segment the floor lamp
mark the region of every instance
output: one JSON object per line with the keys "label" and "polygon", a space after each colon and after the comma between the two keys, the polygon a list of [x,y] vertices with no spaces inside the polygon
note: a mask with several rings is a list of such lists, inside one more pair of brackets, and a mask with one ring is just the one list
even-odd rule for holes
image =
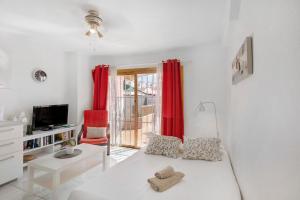
{"label": "floor lamp", "polygon": [[200,102],[197,107],[197,110],[201,112],[207,111],[206,110],[206,109],[205,105],[209,104],[213,105],[214,110],[215,122],[217,134],[218,139],[219,137],[219,131],[218,124],[217,115],[217,111],[215,102],[211,101],[200,101]]}

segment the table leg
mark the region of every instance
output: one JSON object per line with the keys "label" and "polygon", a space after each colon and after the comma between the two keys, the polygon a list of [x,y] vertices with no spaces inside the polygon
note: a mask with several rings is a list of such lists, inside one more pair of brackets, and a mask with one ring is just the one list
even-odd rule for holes
{"label": "table leg", "polygon": [[102,170],[105,171],[106,167],[106,158],[107,154],[106,150],[103,150],[103,163]]}
{"label": "table leg", "polygon": [[52,182],[53,180],[53,186],[52,195],[52,199],[55,200],[58,198],[57,193],[57,189],[60,184],[60,173],[56,172],[53,174]]}
{"label": "table leg", "polygon": [[33,167],[29,165],[28,168],[28,193],[31,194],[33,193],[33,186],[34,182],[33,184],[34,174],[34,169]]}

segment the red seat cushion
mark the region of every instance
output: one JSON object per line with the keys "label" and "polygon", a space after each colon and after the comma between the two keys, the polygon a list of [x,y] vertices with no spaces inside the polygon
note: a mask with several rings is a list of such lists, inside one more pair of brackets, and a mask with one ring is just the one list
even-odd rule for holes
{"label": "red seat cushion", "polygon": [[106,137],[102,137],[100,138],[94,138],[90,139],[86,138],[81,138],[80,143],[95,144],[95,145],[102,144],[107,144],[108,140],[108,138]]}

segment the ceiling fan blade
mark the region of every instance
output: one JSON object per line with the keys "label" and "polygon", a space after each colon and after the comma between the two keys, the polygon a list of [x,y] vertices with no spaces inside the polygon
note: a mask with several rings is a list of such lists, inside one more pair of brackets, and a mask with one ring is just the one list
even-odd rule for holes
{"label": "ceiling fan blade", "polygon": [[90,36],[91,34],[91,32],[89,30],[87,33],[86,31],[86,36]]}
{"label": "ceiling fan blade", "polygon": [[97,30],[97,34],[99,38],[102,38],[104,36],[98,31]]}

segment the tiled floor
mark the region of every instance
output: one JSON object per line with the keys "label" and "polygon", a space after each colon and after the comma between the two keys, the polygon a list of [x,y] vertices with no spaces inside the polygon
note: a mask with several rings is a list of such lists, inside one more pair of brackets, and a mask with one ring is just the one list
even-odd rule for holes
{"label": "tiled floor", "polygon": [[[27,177],[27,172],[25,169],[23,177],[17,180],[11,182],[7,184],[0,186],[0,200],[51,200],[51,191],[45,188],[35,185],[34,190],[32,195],[28,195],[26,192],[27,184],[28,184]],[[97,175],[103,173],[102,169],[102,165],[100,164],[81,175],[60,186],[57,193],[58,195],[58,200],[66,200],[73,189],[81,185],[87,181],[90,177],[94,177],[96,173]],[[124,160],[132,155],[138,151],[134,149],[125,148],[121,147],[112,147],[111,151],[111,155],[107,161],[107,167],[111,167],[120,162]]]}

